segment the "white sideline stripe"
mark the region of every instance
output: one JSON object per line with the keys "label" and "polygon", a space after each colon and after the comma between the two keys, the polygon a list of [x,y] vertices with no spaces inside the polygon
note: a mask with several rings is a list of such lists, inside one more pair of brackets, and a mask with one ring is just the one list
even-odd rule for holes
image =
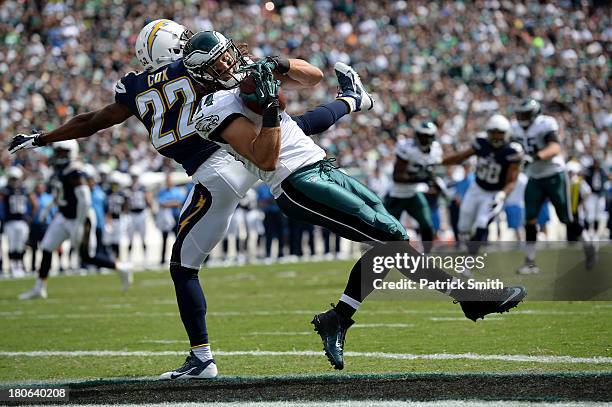
{"label": "white sideline stripe", "polygon": [[[464,321],[467,319],[464,317],[432,317],[427,319],[434,321]],[[498,321],[503,320],[503,318],[497,317],[489,316],[483,320],[486,321]]]}
{"label": "white sideline stripe", "polygon": [[[445,353],[435,354],[409,354],[374,352],[345,352],[345,356],[403,360],[459,360],[463,359],[472,360],[495,360],[513,362],[556,363],[580,363],[603,364],[612,364],[612,357],[601,356],[585,357],[561,356],[502,355],[466,353],[458,354],[449,354]],[[0,351],[0,356],[7,357],[85,357],[89,356],[98,357],[144,357],[167,356],[183,356],[187,353],[183,351],[122,351],[100,350],[91,350],[87,351],[26,351],[18,352]],[[308,356],[320,356],[324,353],[320,351],[227,351],[216,350],[214,354],[220,356]]]}
{"label": "white sideline stripe", "polygon": [[414,327],[414,324],[396,323],[373,323],[371,324],[355,324],[354,323],[353,328],[407,328]]}
{"label": "white sideline stripe", "polygon": [[270,331],[268,332],[251,332],[243,335],[252,336],[289,336],[306,335],[310,335],[314,332],[310,331],[306,331],[286,332],[282,332]]}
{"label": "white sideline stripe", "polygon": [[[139,312],[97,313],[85,312],[82,314],[56,313],[58,314],[43,314],[31,312],[13,311],[8,311],[4,312],[0,312],[0,316],[9,319],[19,319],[23,318],[32,319],[85,319],[127,317],[147,317],[151,318],[164,317],[178,317],[178,311],[168,312]],[[308,315],[312,316],[321,311],[311,310],[288,310],[270,311],[260,310],[258,311],[217,311],[207,312],[207,315],[220,317],[263,316],[298,315]],[[359,312],[360,314],[377,315],[393,315],[397,316],[406,315],[433,315],[448,314],[461,315],[459,310],[380,310],[376,311],[364,310]],[[569,311],[511,310],[511,315],[584,315],[592,315],[605,314],[609,313],[607,308],[600,307],[596,310],[590,311]],[[431,317],[430,320],[466,320],[465,317]],[[495,320],[490,315],[486,320]],[[116,310],[120,311],[119,306]]]}

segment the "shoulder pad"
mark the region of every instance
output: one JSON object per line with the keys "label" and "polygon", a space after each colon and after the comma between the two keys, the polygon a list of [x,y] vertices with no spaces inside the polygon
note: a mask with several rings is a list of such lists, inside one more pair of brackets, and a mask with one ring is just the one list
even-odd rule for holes
{"label": "shoulder pad", "polygon": [[396,155],[403,160],[409,161],[414,152],[414,143],[410,140],[405,139],[396,143],[395,150]]}
{"label": "shoulder pad", "polygon": [[201,136],[207,138],[214,133],[216,129],[221,128],[229,124],[228,120],[232,120],[237,115],[245,115],[245,108],[236,90],[232,90],[228,91],[224,90],[213,93],[203,97],[200,102],[194,114],[193,119],[196,129]]}
{"label": "shoulder pad", "polygon": [[524,153],[522,146],[519,143],[515,142],[510,142],[507,148],[508,153],[507,160],[510,162],[518,162],[522,160]]}
{"label": "shoulder pad", "polygon": [[125,75],[120,79],[117,81],[114,88],[114,92],[117,93],[122,94],[127,92],[126,85],[130,83],[135,77],[138,73],[134,71],[131,71]]}
{"label": "shoulder pad", "polygon": [[543,128],[542,131],[558,131],[559,127],[557,120],[554,117],[546,115],[541,115],[536,118],[535,124],[536,123]]}

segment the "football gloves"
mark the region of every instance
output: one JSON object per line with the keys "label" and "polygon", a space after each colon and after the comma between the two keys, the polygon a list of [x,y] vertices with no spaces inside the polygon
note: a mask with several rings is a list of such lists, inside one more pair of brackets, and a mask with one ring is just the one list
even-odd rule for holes
{"label": "football gloves", "polygon": [[280,81],[276,80],[273,75],[270,66],[265,59],[248,66],[244,69],[249,71],[255,82],[255,92],[251,94],[245,94],[241,93],[241,97],[245,102],[254,101],[265,110],[270,107],[278,106],[279,102],[278,100],[280,89]]}
{"label": "football gloves", "polygon": [[20,150],[24,150],[36,148],[44,145],[40,140],[41,133],[36,133],[31,135],[23,134],[19,134],[13,137],[8,147],[10,153],[12,154]]}

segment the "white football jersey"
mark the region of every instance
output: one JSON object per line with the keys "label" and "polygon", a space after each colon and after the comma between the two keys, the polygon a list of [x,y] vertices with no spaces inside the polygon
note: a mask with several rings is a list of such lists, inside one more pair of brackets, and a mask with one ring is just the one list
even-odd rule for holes
{"label": "white football jersey", "polygon": [[[539,115],[529,127],[525,130],[517,122],[513,122],[512,127],[512,135],[515,140],[520,143],[527,154],[533,155],[546,146],[545,136],[550,133],[555,133],[558,137],[559,129],[559,125],[554,117],[543,115]],[[536,160],[527,166],[525,170],[528,176],[536,179],[551,176],[565,170],[565,161],[561,154],[559,154],[549,160]]]}
{"label": "white football jersey", "polygon": [[[413,139],[405,139],[397,142],[395,149],[396,155],[400,158],[408,162],[406,171],[412,174],[427,173],[433,171],[435,167],[442,162],[443,154],[441,145],[436,141],[433,142],[429,152],[423,152]],[[398,198],[409,198],[413,196],[418,192],[426,192],[428,189],[428,185],[422,182],[412,183],[399,183],[394,181],[389,192],[391,197]]]}
{"label": "white football jersey", "polygon": [[296,170],[305,166],[319,161],[325,158],[325,152],[308,137],[291,117],[283,111],[281,115],[281,141],[280,154],[276,169],[272,171],[264,171],[260,169],[253,163],[235,152],[230,145],[221,140],[219,135],[237,115],[246,117],[256,125],[256,130],[260,131],[262,124],[262,116],[255,113],[246,107],[240,97],[240,89],[236,89],[220,91],[203,98],[195,112],[193,118],[197,130],[201,137],[217,142],[231,154],[244,163],[245,167],[268,185],[276,198],[282,194],[281,182]]}

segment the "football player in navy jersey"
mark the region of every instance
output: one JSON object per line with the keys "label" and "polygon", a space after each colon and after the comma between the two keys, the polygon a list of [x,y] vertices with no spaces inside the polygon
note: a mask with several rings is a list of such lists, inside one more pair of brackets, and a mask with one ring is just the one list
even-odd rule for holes
{"label": "football player in navy jersey", "polygon": [[127,196],[122,188],[121,175],[118,171],[113,171],[109,176],[110,189],[107,191],[106,210],[106,214],[109,228],[105,228],[106,233],[104,242],[108,244],[115,259],[119,259],[120,255],[120,245],[123,239],[125,232],[125,215],[127,211]]}
{"label": "football player in navy jersey", "polygon": [[[81,114],[49,133],[21,134],[15,136],[9,146],[10,152],[34,148],[56,142],[91,136],[98,131],[123,122],[134,115],[147,127],[150,141],[159,153],[180,163],[195,183],[183,207],[172,252],[170,270],[175,287],[180,314],[188,334],[192,350],[182,372],[182,368],[162,374],[162,379],[187,379],[216,377],[217,371],[210,349],[205,321],[206,304],[198,278],[199,268],[212,249],[224,236],[235,208],[257,178],[245,169],[243,165],[215,143],[197,135],[191,116],[199,102],[207,94],[217,89],[213,82],[210,89],[204,89],[188,76],[182,60],[183,45],[191,33],[185,27],[170,20],[156,20],[146,25],[141,31],[136,42],[136,55],[145,69],[142,73],[128,73],[115,86],[115,101],[99,110]],[[339,76],[340,91],[336,100],[293,118],[307,135],[318,134],[326,130],[344,115],[359,110],[362,94],[355,92],[351,81]],[[304,61],[279,57],[268,57],[284,88],[310,88],[321,80],[323,72]],[[223,54],[226,49],[219,49]]]}
{"label": "football player in navy jersey", "polygon": [[4,233],[6,234],[8,242],[9,271],[13,277],[21,277],[25,275],[23,259],[27,240],[29,232],[29,223],[28,214],[37,211],[38,204],[36,198],[33,193],[28,193],[22,183],[23,171],[18,167],[12,167],[7,170],[7,175],[8,181],[6,187],[0,190],[0,200],[4,205]]}
{"label": "football player in navy jersey", "polygon": [[128,217],[127,232],[129,244],[128,249],[130,259],[132,255],[133,244],[135,235],[138,234],[141,240],[143,248],[143,255],[145,259],[147,250],[146,239],[146,231],[147,209],[152,207],[152,199],[151,192],[146,189],[139,181],[138,173],[131,173],[132,183],[127,193],[128,207]]}
{"label": "football player in navy jersey", "polygon": [[[503,115],[495,114],[487,120],[486,127],[487,137],[477,137],[471,147],[465,150],[444,158],[443,164],[454,164],[459,163],[474,155],[478,156],[475,181],[468,189],[461,203],[458,227],[460,235],[473,242],[485,242],[488,237],[488,224],[502,211],[504,202],[508,194],[513,190],[518,176],[523,155],[523,150],[520,144],[510,141],[510,122]],[[471,253],[477,252],[479,244],[469,244]]]}
{"label": "football player in navy jersey", "polygon": [[76,161],[78,150],[78,144],[75,139],[54,143],[54,151],[53,164],[55,172],[51,180],[52,189],[58,209],[42,240],[42,259],[38,272],[39,276],[33,288],[18,297],[23,300],[47,297],[47,280],[51,266],[52,252],[58,248],[65,240],[70,239],[71,247],[78,251],[84,241],[88,246],[88,258],[82,260],[86,263],[118,270],[121,278],[122,284],[125,290],[131,283],[131,273],[121,265],[106,259],[95,258],[95,235],[84,236],[85,232],[85,225],[91,205],[91,194],[80,163]]}

